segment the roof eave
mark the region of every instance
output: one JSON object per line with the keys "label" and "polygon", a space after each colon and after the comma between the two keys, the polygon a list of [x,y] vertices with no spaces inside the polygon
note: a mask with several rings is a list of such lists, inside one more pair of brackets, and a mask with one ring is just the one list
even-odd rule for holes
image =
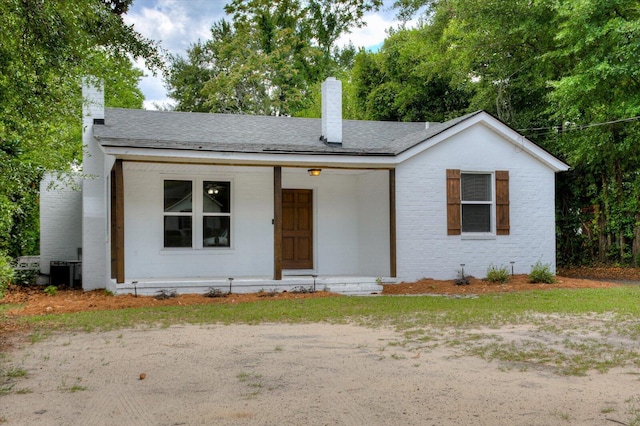
{"label": "roof eave", "polygon": [[184,150],[149,148],[138,148],[103,145],[102,148],[106,155],[127,161],[184,163],[249,165],[258,166],[304,166],[343,167],[369,169],[386,169],[395,167],[396,159],[392,154],[369,154],[365,155],[355,154],[331,154],[319,152],[309,153],[277,152],[248,152]]}

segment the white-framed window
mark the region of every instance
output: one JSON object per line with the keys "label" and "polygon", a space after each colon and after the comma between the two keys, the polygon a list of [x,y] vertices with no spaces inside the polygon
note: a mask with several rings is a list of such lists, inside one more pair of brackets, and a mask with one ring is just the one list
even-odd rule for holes
{"label": "white-framed window", "polygon": [[202,182],[203,201],[202,206],[202,247],[230,247],[231,231],[231,183],[223,181],[208,181],[206,180]]}
{"label": "white-framed window", "polygon": [[231,181],[195,179],[163,178],[163,218],[164,248],[208,248],[222,247],[227,248],[231,246]]}
{"label": "white-framed window", "polygon": [[489,233],[493,232],[493,204],[494,200],[493,191],[493,173],[470,173],[462,172],[460,186],[461,219],[462,233]]}

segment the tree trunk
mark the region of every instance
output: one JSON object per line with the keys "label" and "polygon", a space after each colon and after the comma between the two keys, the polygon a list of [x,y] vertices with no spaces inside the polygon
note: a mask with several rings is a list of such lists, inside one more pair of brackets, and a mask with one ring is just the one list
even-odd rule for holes
{"label": "tree trunk", "polygon": [[638,258],[640,254],[640,213],[636,213],[635,216],[634,232],[634,236],[632,246],[632,262],[634,267],[638,267]]}
{"label": "tree trunk", "polygon": [[609,215],[609,206],[608,183],[607,176],[603,174],[602,178],[601,199],[604,203],[598,212],[598,223],[599,245],[599,252],[598,257],[600,262],[606,262],[607,258],[607,254],[611,243],[611,236],[609,232],[607,232]]}
{"label": "tree trunk", "polygon": [[[623,197],[623,180],[622,167],[619,159],[616,159],[614,166],[614,170],[616,182],[616,193],[617,211],[619,212],[624,210],[622,208],[624,204]],[[625,255],[626,241],[624,235],[624,225],[621,223],[619,223],[618,237],[619,245],[619,257],[620,262],[624,262]]]}

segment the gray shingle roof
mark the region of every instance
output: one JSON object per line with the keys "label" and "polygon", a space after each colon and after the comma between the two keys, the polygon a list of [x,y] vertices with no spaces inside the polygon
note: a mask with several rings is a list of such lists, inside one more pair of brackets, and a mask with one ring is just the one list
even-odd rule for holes
{"label": "gray shingle roof", "polygon": [[424,123],[343,120],[343,146],[329,146],[321,141],[321,119],[175,112],[106,108],[105,113],[105,125],[94,125],[94,135],[103,146],[227,152],[357,155],[396,155],[432,137],[478,113],[476,112],[442,123],[432,123],[427,130]]}

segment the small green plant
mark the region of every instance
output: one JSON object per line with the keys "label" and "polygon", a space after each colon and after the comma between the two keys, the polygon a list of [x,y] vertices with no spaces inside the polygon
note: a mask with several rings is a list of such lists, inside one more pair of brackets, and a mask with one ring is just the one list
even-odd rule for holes
{"label": "small green plant", "polygon": [[58,388],[60,391],[72,393],[87,390],[88,388],[89,387],[78,384],[81,382],[81,378],[77,378],[75,384],[69,386],[66,384],[66,380],[63,378],[61,382],[61,384]]}
{"label": "small green plant", "polygon": [[27,376],[27,372],[23,369],[19,368],[15,368],[7,371],[5,374],[6,377],[13,378],[25,377]]}
{"label": "small green plant", "polygon": [[308,294],[315,293],[315,292],[312,287],[310,287],[298,286],[293,288],[289,291],[293,294]]}
{"label": "small green plant", "polygon": [[624,401],[629,405],[626,412],[631,416],[629,420],[626,424],[630,426],[636,426],[640,425],[640,397],[636,396],[637,397],[632,397]]}
{"label": "small green plant", "polygon": [[227,297],[228,294],[217,288],[210,287],[207,292],[206,291],[203,295],[204,297],[215,298],[222,298]]}
{"label": "small green plant", "polygon": [[470,283],[470,276],[464,274],[464,270],[460,270],[459,272],[458,270],[458,278],[454,281],[455,285],[469,285]]}
{"label": "small green plant", "polygon": [[16,385],[12,383],[11,383],[4,385],[0,385],[0,396],[7,395],[11,393],[13,388]]}
{"label": "small green plant", "polygon": [[498,267],[491,265],[488,270],[487,275],[487,280],[492,283],[498,283],[505,284],[509,279],[509,273],[506,267],[502,266]]}
{"label": "small green plant", "polygon": [[115,296],[114,292],[110,290],[106,289],[103,290],[103,291],[105,295],[111,297],[111,296]]}
{"label": "small green plant", "polygon": [[528,281],[531,283],[542,283],[551,284],[556,282],[554,274],[551,271],[551,266],[548,264],[544,264],[539,261],[534,265],[533,265],[530,273],[528,276]]}
{"label": "small green plant", "polygon": [[164,289],[162,289],[158,291],[156,296],[153,297],[158,300],[163,300],[177,297],[177,292],[174,290]]}
{"label": "small green plant", "polygon": [[38,270],[30,269],[14,269],[13,283],[20,286],[30,286],[36,284],[36,280],[38,276]]}
{"label": "small green plant", "polygon": [[57,291],[57,287],[53,285],[49,285],[44,289],[44,293],[50,296],[52,296],[56,295]]}
{"label": "small green plant", "polygon": [[275,297],[278,293],[277,289],[276,288],[272,288],[274,289],[268,290],[261,289],[257,294],[258,297]]}

